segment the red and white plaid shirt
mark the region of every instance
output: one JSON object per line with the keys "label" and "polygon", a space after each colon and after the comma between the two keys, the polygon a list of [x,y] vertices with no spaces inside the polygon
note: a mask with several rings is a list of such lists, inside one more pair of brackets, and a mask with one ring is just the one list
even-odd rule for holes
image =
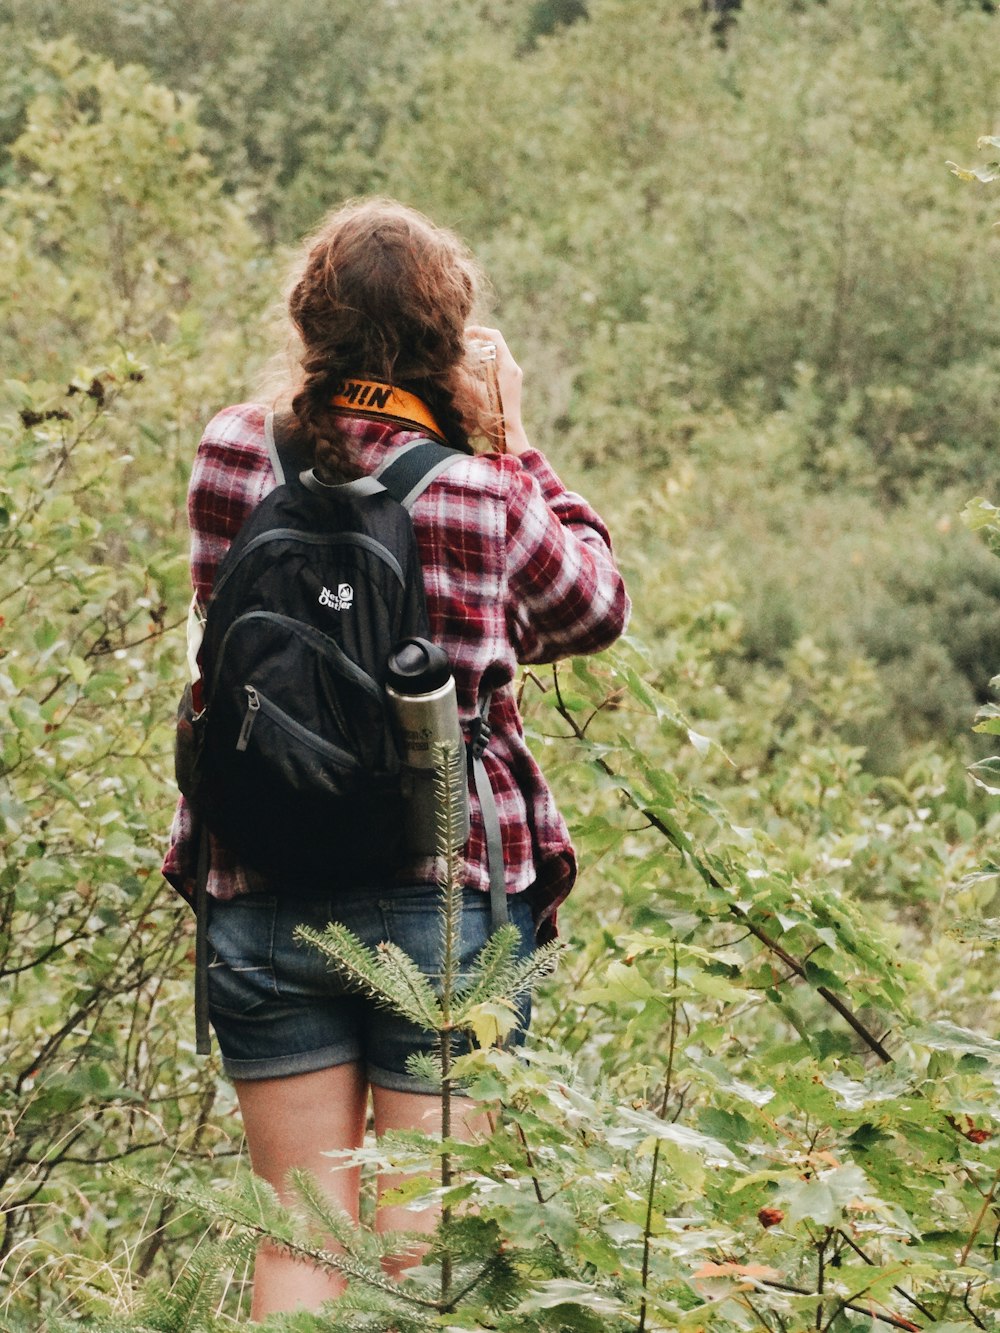
{"label": "red and white plaid shirt", "polygon": [[[492,690],[491,737],[484,759],[495,796],[503,842],[507,892],[530,891],[541,939],[553,934],[555,912],[576,879],[576,863],[567,828],[526,742],[512,687],[518,665],[599,651],[614,641],[625,629],[631,605],[612,556],[610,536],[598,515],[577,495],[566,490],[541,453],[533,449],[519,458],[489,454],[463,459],[438,476],[411,509],[421,557],[432,638],[448,652],[455,675],[460,717],[470,722],[482,691]],[[265,439],[266,407],[248,403],[223,410],[208,424],[196,455],[189,492],[192,582],[200,603],[208,602],[220,560],[256,504],[276,485]],[[162,873],[185,897],[193,896],[196,848],[191,812],[182,798],[178,805]],[[362,469],[370,473],[416,433],[349,416],[343,419]],[[213,840],[208,893],[219,900],[233,898],[253,887],[253,876]],[[476,796],[473,791],[465,883],[489,891],[484,834]],[[400,877],[412,882],[435,882],[434,861],[407,866]]]}

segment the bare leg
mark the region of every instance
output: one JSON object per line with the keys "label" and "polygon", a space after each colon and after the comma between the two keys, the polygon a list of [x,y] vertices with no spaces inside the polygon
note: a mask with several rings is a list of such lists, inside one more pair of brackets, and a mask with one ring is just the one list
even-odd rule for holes
{"label": "bare leg", "polygon": [[[441,1098],[436,1095],[409,1093],[372,1086],[376,1132],[379,1137],[387,1131],[395,1129],[417,1129],[429,1134],[439,1134],[441,1127]],[[379,1206],[376,1219],[376,1228],[381,1234],[396,1231],[413,1231],[430,1234],[438,1222],[439,1210],[433,1207],[418,1211],[397,1205]],[[486,1113],[465,1098],[455,1097],[452,1103],[452,1138],[465,1140],[490,1131],[490,1122]],[[422,1249],[412,1248],[382,1262],[387,1273],[396,1276],[419,1259]],[[402,1184],[407,1178],[405,1174],[382,1174],[378,1181],[378,1194]]]}
{"label": "bare leg", "polygon": [[[235,1083],[254,1172],[276,1189],[283,1202],[293,1197],[285,1182],[292,1167],[312,1172],[331,1201],[357,1221],[359,1203],[360,1169],[339,1168],[324,1153],[340,1149],[356,1149],[364,1140],[368,1087],[361,1064],[353,1063],[301,1075],[263,1080],[242,1080]],[[344,1280],[338,1275],[292,1259],[272,1247],[262,1246],[255,1265],[251,1319],[257,1321],[272,1313],[300,1308],[313,1309],[344,1291]]]}

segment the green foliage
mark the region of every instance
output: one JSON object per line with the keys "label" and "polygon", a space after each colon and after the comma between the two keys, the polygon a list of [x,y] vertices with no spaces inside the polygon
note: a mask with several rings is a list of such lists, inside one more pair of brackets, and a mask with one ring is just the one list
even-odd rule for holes
{"label": "green foliage", "polygon": [[[207,1069],[197,1067],[171,1012],[190,946],[187,919],[163,900],[154,830],[169,820],[169,795],[164,782],[175,658],[162,650],[184,565],[150,538],[159,525],[152,515],[107,508],[105,487],[120,483],[132,465],[105,424],[144,372],[125,356],[105,368],[92,368],[60,396],[20,394],[20,419],[3,423],[6,470],[0,487],[6,521],[0,537],[0,613],[4,620],[0,664],[0,923],[0,1046],[0,1104],[7,1131],[0,1163],[5,1221],[0,1246],[6,1265],[32,1235],[56,1271],[88,1259],[97,1261],[121,1221],[103,1200],[105,1164],[155,1149],[182,1164],[228,1148],[218,1113],[226,1104]],[[40,1271],[19,1281],[22,1298],[41,1299]],[[154,1232],[145,1243],[150,1262],[161,1244]],[[67,1187],[76,1203],[65,1207]]]}
{"label": "green foliage", "polygon": [[192,104],[153,84],[137,66],[118,71],[108,63],[84,56],[70,41],[43,49],[42,64],[59,82],[31,102],[24,131],[9,148],[18,174],[4,193],[3,277],[8,311],[3,346],[5,361],[15,373],[65,375],[69,365],[56,358],[75,342],[94,348],[116,343],[168,342],[190,305],[186,333],[190,339],[232,293],[219,291],[214,266],[201,264],[205,248],[225,244],[229,263],[253,245],[245,222],[234,205],[223,200],[198,149],[202,135],[194,117]]}
{"label": "green foliage", "polygon": [[[358,1155],[367,1166],[419,1172],[410,1192],[415,1201],[437,1196],[446,1208],[437,1248],[397,1287],[381,1279],[371,1234],[324,1219],[345,1252],[317,1251],[307,1232],[321,1202],[305,1180],[298,1222],[256,1191],[260,1212],[248,1219],[238,1196],[183,1195],[217,1222],[262,1235],[354,1275],[348,1294],[327,1313],[297,1316],[291,1327],[317,1330],[372,1327],[700,1329],[851,1327],[851,1319],[986,1329],[1000,1306],[990,1235],[1000,1174],[995,1139],[1000,1043],[945,1016],[932,997],[968,963],[968,946],[910,932],[904,961],[901,925],[891,934],[834,884],[838,867],[819,842],[806,851],[736,823],[707,791],[649,762],[657,734],[668,751],[689,745],[704,760],[714,750],[639,673],[631,653],[575,665],[571,680],[554,677],[540,725],[567,735],[571,767],[607,778],[580,833],[590,855],[606,863],[601,894],[618,894],[631,923],[611,950],[590,929],[548,1016],[555,1043],[536,1041],[527,1060],[486,1048],[457,1060],[454,1070],[495,1113],[495,1131],[477,1143],[435,1143],[413,1134]],[[394,999],[394,988],[409,988],[402,958],[383,958],[365,982],[416,1020],[424,1005]],[[961,896],[969,851],[946,869],[952,893]],[[349,941],[329,936],[327,950],[357,970]],[[433,1191],[430,1165],[438,1154],[450,1172]],[[447,1256],[449,1281],[433,1301]]]}
{"label": "green foliage", "polygon": [[[1000,726],[986,683],[996,664],[996,571],[953,526],[953,513],[991,465],[997,380],[991,199],[958,188],[941,164],[973,139],[996,95],[995,70],[967,54],[990,46],[998,19],[973,4],[749,1],[721,38],[701,8],[592,0],[584,17],[571,5],[286,5],[278,22],[257,3],[121,6],[71,0],[4,9],[14,72],[0,100],[7,149],[0,202],[4,473],[0,483],[0,1101],[3,1119],[0,1323],[11,1328],[232,1329],[241,1317],[247,1268],[262,1234],[353,1277],[337,1309],[271,1320],[282,1329],[755,1329],[986,1328],[997,1321],[997,812],[1000,760],[981,757],[970,784],[953,752],[977,702],[984,745]],[[161,888],[156,871],[171,811],[170,734],[186,594],[183,490],[199,425],[223,402],[242,398],[274,344],[263,319],[281,264],[249,226],[286,239],[344,194],[376,188],[397,192],[462,228],[496,276],[502,320],[527,367],[532,430],[610,521],[636,602],[636,641],[604,659],[524,676],[526,723],[573,827],[584,875],[562,916],[564,974],[540,991],[528,1062],[486,1048],[448,1068],[495,1111],[495,1132],[472,1145],[407,1136],[362,1150],[363,1166],[415,1172],[407,1197],[444,1205],[437,1246],[399,1287],[382,1276],[385,1247],[368,1227],[346,1227],[306,1179],[291,1213],[250,1177],[221,1191],[237,1141],[230,1096],[188,1042],[190,915]],[[505,1001],[550,960],[516,964],[502,932],[447,996],[416,986],[398,952],[370,958],[336,933],[325,941],[361,983],[443,1033],[471,1023],[485,1047],[506,1021]],[[996,506],[981,498],[970,519],[997,546]]]}
{"label": "green foliage", "polygon": [[[14,50],[37,38],[70,35],[121,63],[141,60],[167,83],[197,98],[203,145],[230,193],[244,195],[269,239],[300,234],[331,204],[355,192],[390,191],[461,227],[489,264],[507,321],[537,379],[528,403],[541,437],[561,436],[559,462],[658,470],[694,460],[709,494],[704,452],[725,445],[742,457],[741,497],[714,532],[736,565],[764,526],[775,565],[762,587],[743,579],[747,654],[779,667],[801,632],[844,655],[871,654],[879,664],[884,713],[870,762],[876,771],[899,767],[907,744],[964,730],[996,638],[978,608],[958,656],[943,623],[984,572],[968,552],[945,557],[912,534],[941,520],[941,488],[978,489],[991,461],[999,368],[992,333],[1000,279],[990,257],[990,198],[956,188],[943,163],[982,131],[982,109],[997,101],[991,63],[967,59],[992,41],[998,17],[988,6],[902,0],[874,7],[861,0],[747,2],[720,37],[707,6],[640,6],[629,0],[545,7],[530,0],[477,4],[286,6],[280,25],[262,2],[142,5],[124,19],[106,0],[11,4],[5,10]],[[833,541],[850,540],[871,570],[861,593],[872,611],[867,624],[843,591],[832,593],[842,617],[826,624],[831,575],[781,538],[829,501],[837,517]],[[761,495],[740,438],[758,434],[765,450],[781,446],[782,486]],[[941,591],[939,614],[914,608],[893,586],[899,565]],[[30,62],[8,96],[22,108],[36,92],[63,98],[53,72]],[[199,312],[246,284],[208,283],[194,300]],[[886,554],[882,527],[900,509],[901,551]],[[117,171],[99,156],[102,190]],[[218,201],[190,205],[217,214]]]}
{"label": "green foliage", "polygon": [[[207,150],[231,189],[252,190],[266,231],[283,239],[304,229],[333,201],[359,191],[389,190],[459,224],[491,262],[508,313],[529,333],[542,301],[550,322],[539,342],[561,347],[550,412],[566,417],[574,447],[631,453],[670,447],[674,418],[709,398],[774,411],[810,375],[815,412],[798,446],[801,464],[821,481],[846,467],[896,501],[920,478],[971,477],[989,461],[996,373],[991,317],[997,298],[995,266],[981,260],[991,204],[955,187],[942,162],[978,133],[980,110],[996,101],[995,72],[966,53],[989,45],[997,17],[974,7],[905,0],[876,8],[857,0],[803,6],[777,0],[747,3],[722,44],[698,6],[640,6],[629,0],[552,7],[516,0],[500,8],[473,4],[286,6],[279,25],[265,5],[198,0],[180,14],[170,5],[146,5],[122,20],[107,0],[21,5],[7,5],[10,40],[70,34],[120,63],[141,60],[166,82],[198,97]],[[617,359],[616,375],[595,373],[609,355]]]}
{"label": "green foliage", "polygon": [[[0,408],[5,469],[0,485],[0,1090],[3,1123],[0,1258],[14,1308],[31,1324],[56,1292],[104,1284],[103,1265],[128,1232],[131,1271],[182,1271],[171,1246],[191,1236],[191,1224],[109,1185],[108,1166],[127,1157],[156,1155],[174,1181],[234,1155],[231,1098],[199,1062],[176,1006],[188,1007],[191,916],[165,892],[158,868],[171,815],[170,725],[180,667],[178,632],[189,585],[179,524],[194,421],[205,413],[199,393],[242,353],[244,334],[228,328],[209,338],[215,289],[251,258],[255,246],[232,205],[221,204],[198,153],[192,110],[133,70],[121,73],[64,45],[44,53],[45,68],[60,78],[35,101],[16,149],[18,169],[0,203],[3,231],[5,381]],[[225,238],[230,249],[196,267],[194,257]]]}

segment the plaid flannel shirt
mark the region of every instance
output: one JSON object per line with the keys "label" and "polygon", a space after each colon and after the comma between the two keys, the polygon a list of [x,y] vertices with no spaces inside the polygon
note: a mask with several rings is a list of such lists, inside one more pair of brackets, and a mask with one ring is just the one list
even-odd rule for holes
{"label": "plaid flannel shirt", "polygon": [[[576,861],[566,826],[525,740],[512,686],[518,666],[598,651],[616,640],[627,623],[630,605],[603,522],[581,497],[566,490],[541,453],[532,450],[520,457],[481,455],[453,464],[418,499],[411,510],[421,557],[432,637],[448,652],[455,676],[460,717],[466,725],[474,717],[481,692],[492,689],[491,737],[484,759],[495,796],[503,842],[507,892],[530,891],[540,939],[554,934],[555,911],[576,878]],[[265,442],[265,407],[248,403],[223,410],[208,424],[197,452],[189,492],[192,583],[201,604],[208,602],[220,560],[255,505],[276,485]],[[187,898],[193,895],[197,841],[190,808],[180,799],[162,873]],[[344,417],[361,468],[370,473],[415,434],[384,423]],[[213,839],[207,891],[212,897],[226,900],[259,886],[251,873]],[[466,884],[488,892],[489,882],[482,822],[474,790],[471,794],[471,833],[466,848]],[[425,859],[401,869],[400,880],[434,883],[435,861]]]}

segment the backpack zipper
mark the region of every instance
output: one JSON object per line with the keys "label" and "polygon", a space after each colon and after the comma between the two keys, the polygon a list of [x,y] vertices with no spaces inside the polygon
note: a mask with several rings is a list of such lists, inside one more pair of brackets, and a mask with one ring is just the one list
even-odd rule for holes
{"label": "backpack zipper", "polygon": [[248,748],[249,738],[257,717],[263,712],[273,724],[277,725],[311,749],[344,767],[355,769],[360,767],[357,759],[347,751],[320,736],[298,721],[249,684],[243,686],[247,694],[248,706],[237,742],[236,749],[243,752]]}
{"label": "backpack zipper", "polygon": [[265,622],[278,627],[290,635],[297,635],[332,662],[334,669],[346,677],[372,698],[382,700],[382,691],[377,681],[355,663],[336,642],[314,627],[276,612],[264,611],[251,611],[238,616],[228,627],[220,645],[212,677],[209,699],[215,698],[230,638],[236,630],[253,621]]}
{"label": "backpack zipper", "polygon": [[260,709],[260,699],[254,687],[246,684],[245,688],[247,695],[248,705],[236,746],[236,751],[246,751],[253,726]]}
{"label": "backpack zipper", "polygon": [[297,542],[304,545],[319,547],[352,546],[368,551],[387,566],[400,584],[405,584],[402,568],[393,553],[382,543],[366,534],[352,530],[333,533],[312,532],[291,528],[275,528],[266,530],[250,540],[247,544],[234,558],[233,562],[216,583],[210,598],[210,603],[218,598],[219,593],[245,559],[262,546],[277,541]]}

